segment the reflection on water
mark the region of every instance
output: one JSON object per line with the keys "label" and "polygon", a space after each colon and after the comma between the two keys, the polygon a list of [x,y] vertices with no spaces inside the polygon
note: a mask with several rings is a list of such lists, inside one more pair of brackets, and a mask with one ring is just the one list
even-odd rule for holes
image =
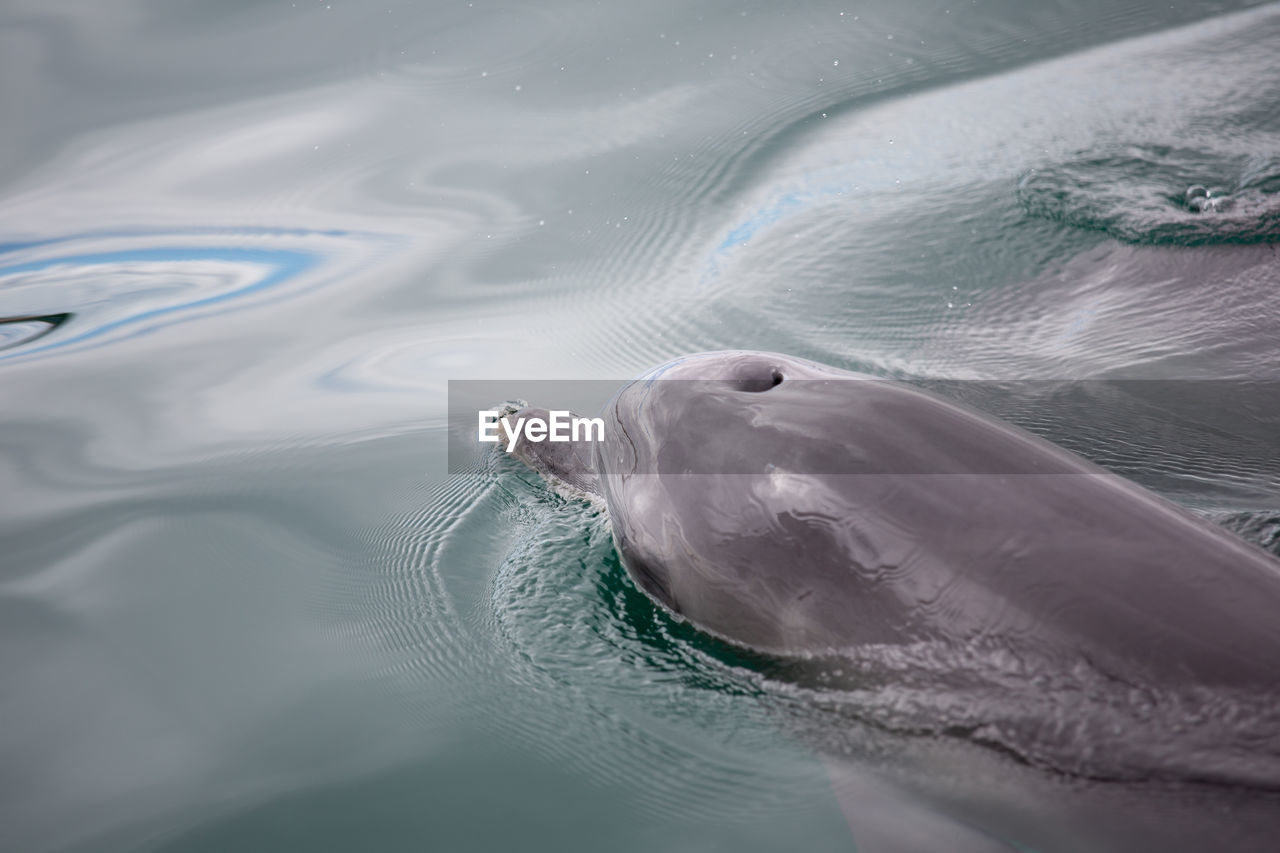
{"label": "reflection on water", "polygon": [[[309,252],[279,248],[256,249],[241,245],[171,246],[175,234],[143,233],[104,239],[91,235],[42,242],[36,246],[9,246],[0,257],[0,285],[5,303],[59,307],[73,310],[32,320],[44,320],[50,328],[25,342],[29,344],[75,317],[53,338],[0,358],[24,357],[103,345],[120,336],[130,336],[197,317],[250,307],[255,298],[282,298],[281,291],[314,269],[322,258]],[[105,249],[77,254],[75,246],[102,243],[141,244],[138,248]],[[239,236],[222,232],[216,237],[253,243],[271,235],[249,231]],[[305,244],[308,234],[299,234],[289,238]],[[38,251],[56,247],[57,254]],[[339,239],[346,235],[323,235]]]}
{"label": "reflection on water", "polygon": [[[838,723],[788,676],[671,620],[622,577],[600,517],[551,495],[500,459],[463,477],[445,475],[445,390],[448,379],[626,377],[685,353],[724,348],[772,349],[872,373],[933,379],[1276,378],[1277,313],[1266,308],[1276,287],[1277,5],[1212,0],[862,3],[565,4],[368,2],[56,4],[11,0],[0,16],[0,392],[6,404],[0,430],[0,676],[0,846],[26,850],[261,847],[423,849],[849,849],[850,831],[832,776],[919,825],[999,807],[1044,850],[1068,848],[1111,801],[1054,815],[1054,781],[986,759],[954,761],[952,740],[889,735],[894,695],[851,692]],[[1251,443],[1215,460],[1180,443],[1135,442],[1149,420],[1090,420],[1090,402],[1074,409],[1032,408],[1014,418],[1274,547],[1279,489]],[[820,751],[849,751],[851,766],[828,772]],[[936,768],[949,784],[932,788],[909,768]],[[870,767],[899,786],[886,793],[858,773]]]}
{"label": "reflection on water", "polygon": [[0,318],[0,350],[18,346],[38,339],[51,332],[72,316],[68,312],[41,316],[24,316]]}

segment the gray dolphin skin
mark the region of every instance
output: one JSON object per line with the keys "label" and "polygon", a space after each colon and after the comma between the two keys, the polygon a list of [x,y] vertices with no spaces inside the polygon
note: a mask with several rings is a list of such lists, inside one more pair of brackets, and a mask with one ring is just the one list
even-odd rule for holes
{"label": "gray dolphin skin", "polygon": [[708,632],[760,651],[789,654],[825,653],[870,644],[993,641],[1049,659],[1083,662],[1113,678],[1133,682],[1280,689],[1280,560],[1142,488],[1024,431],[923,391],[778,354],[729,350],[674,360],[624,388],[605,409],[605,441],[573,445],[517,441],[517,454],[542,473],[605,499],[620,560],[637,584],[663,605]]}

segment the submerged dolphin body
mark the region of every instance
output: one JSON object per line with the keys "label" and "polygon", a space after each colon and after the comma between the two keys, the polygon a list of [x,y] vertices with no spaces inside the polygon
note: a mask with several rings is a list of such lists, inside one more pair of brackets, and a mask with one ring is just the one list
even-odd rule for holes
{"label": "submerged dolphin body", "polygon": [[625,388],[606,406],[604,442],[564,444],[518,442],[515,453],[543,473],[605,499],[620,560],[637,583],[663,605],[709,632],[760,651],[787,654],[829,653],[872,644],[993,643],[1090,666],[1124,682],[1280,689],[1280,561],[1140,487],[1015,427],[916,389],[777,354],[732,351],[697,355],[673,361]]}

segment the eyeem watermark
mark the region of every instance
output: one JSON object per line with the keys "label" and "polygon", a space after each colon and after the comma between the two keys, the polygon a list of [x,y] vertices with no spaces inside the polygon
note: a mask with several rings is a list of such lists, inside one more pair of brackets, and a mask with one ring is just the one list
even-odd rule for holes
{"label": "eyeem watermark", "polygon": [[[931,379],[913,381],[850,379],[848,387],[837,381],[793,379],[756,390],[720,380],[654,379],[635,392],[626,377],[606,380],[485,379],[448,381],[447,462],[451,474],[481,472],[495,458],[576,453],[616,440],[618,453],[629,454],[623,420],[649,411],[662,414],[639,426],[633,438],[649,442],[653,463],[643,470],[689,474],[759,474],[784,469],[789,473],[823,475],[873,472],[900,476],[954,471],[955,455],[934,451],[956,437],[907,412],[864,407],[875,381],[909,385],[991,418],[1027,429],[1045,439],[1123,473],[1139,472],[1144,484],[1176,492],[1184,482],[1201,482],[1229,470],[1231,495],[1274,496],[1280,479],[1280,380],[1169,380],[1149,379],[980,381]],[[1019,474],[1022,456],[995,449],[962,457],[964,472],[1006,475]],[[767,404],[779,430],[754,430],[756,412]],[[789,427],[794,422],[826,425],[815,433],[822,443],[806,440],[804,430]],[[817,404],[831,406],[826,419],[813,419],[805,408]]]}
{"label": "eyeem watermark", "polygon": [[478,415],[478,438],[481,443],[500,443],[499,426],[505,435],[505,450],[509,453],[513,451],[519,438],[536,443],[546,440],[553,442],[602,441],[604,437],[604,420],[598,417],[592,418],[578,416],[566,410],[550,410],[547,419],[536,417],[518,417],[512,422],[512,415],[501,416],[499,410],[479,410]]}

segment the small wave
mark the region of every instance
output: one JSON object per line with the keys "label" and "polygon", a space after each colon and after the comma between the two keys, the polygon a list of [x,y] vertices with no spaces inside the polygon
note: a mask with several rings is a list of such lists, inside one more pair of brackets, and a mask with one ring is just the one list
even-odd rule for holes
{"label": "small wave", "polygon": [[1280,510],[1260,511],[1218,512],[1207,514],[1211,520],[1248,541],[1280,557]]}
{"label": "small wave", "polygon": [[1280,241],[1280,160],[1251,157],[1223,156],[1197,149],[1166,146],[1134,146],[1122,150],[1086,155],[1059,165],[1031,170],[1018,181],[1018,198],[1026,213],[1081,228],[1103,231],[1120,240],[1135,243],[1185,246],[1238,243],[1266,243]]}

